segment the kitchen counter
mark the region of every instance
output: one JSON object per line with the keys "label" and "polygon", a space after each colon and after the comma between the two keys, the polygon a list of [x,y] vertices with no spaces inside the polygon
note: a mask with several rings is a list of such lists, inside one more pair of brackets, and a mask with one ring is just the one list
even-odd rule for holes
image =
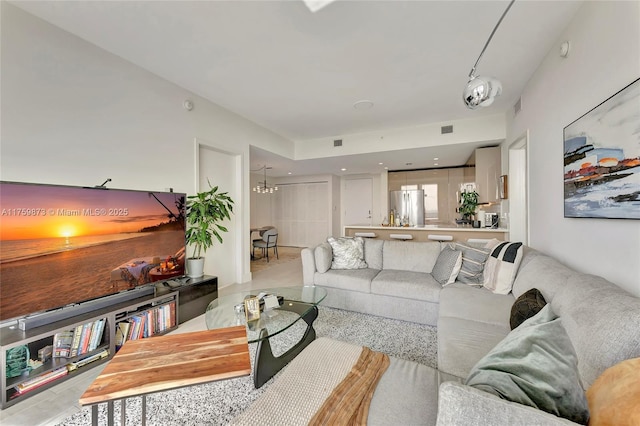
{"label": "kitchen counter", "polygon": [[443,225],[426,225],[423,227],[400,227],[378,226],[364,226],[352,225],[350,226],[345,226],[343,232],[344,236],[356,236],[356,233],[375,235],[375,238],[387,240],[396,239],[410,239],[414,241],[430,241],[435,237],[439,237],[453,241],[466,241],[469,239],[490,239],[507,240],[508,236],[508,229],[502,228],[474,228],[469,226]]}

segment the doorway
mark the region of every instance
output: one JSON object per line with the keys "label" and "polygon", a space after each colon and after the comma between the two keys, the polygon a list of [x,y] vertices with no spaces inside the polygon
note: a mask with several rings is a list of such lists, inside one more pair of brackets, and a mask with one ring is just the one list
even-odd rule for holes
{"label": "doorway", "polygon": [[528,204],[528,149],[528,131],[513,142],[509,147],[509,171],[508,169],[509,181],[508,197],[509,203],[509,239],[512,241],[518,241],[528,245],[529,237]]}
{"label": "doorway", "polygon": [[354,179],[344,179],[344,195],[343,199],[345,208],[344,213],[344,221],[343,225],[360,225],[371,226],[372,222],[372,205],[373,183],[372,178],[358,178]]}

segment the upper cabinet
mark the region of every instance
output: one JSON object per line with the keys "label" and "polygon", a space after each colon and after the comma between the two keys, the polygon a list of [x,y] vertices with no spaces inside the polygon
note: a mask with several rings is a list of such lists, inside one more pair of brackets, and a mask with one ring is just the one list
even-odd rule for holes
{"label": "upper cabinet", "polygon": [[501,149],[498,145],[497,147],[480,148],[475,151],[475,160],[476,166],[475,170],[476,176],[476,190],[479,195],[479,203],[491,203],[499,201],[498,183],[501,172]]}

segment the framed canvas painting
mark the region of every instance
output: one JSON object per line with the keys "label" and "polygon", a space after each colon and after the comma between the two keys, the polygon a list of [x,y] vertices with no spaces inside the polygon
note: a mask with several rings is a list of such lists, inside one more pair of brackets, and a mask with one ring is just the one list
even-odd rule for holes
{"label": "framed canvas painting", "polygon": [[564,128],[564,216],[574,218],[601,218],[640,219],[640,78],[633,82]]}

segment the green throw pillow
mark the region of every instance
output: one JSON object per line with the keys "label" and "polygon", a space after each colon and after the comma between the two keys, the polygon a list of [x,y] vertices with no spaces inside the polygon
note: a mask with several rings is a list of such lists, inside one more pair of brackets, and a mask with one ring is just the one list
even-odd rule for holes
{"label": "green throw pillow", "polygon": [[586,424],[589,418],[588,406],[577,368],[577,357],[568,335],[557,316],[551,309],[551,305],[546,305],[540,312],[509,333],[501,342],[474,366],[465,384],[510,401],[530,406],[581,424]]}

